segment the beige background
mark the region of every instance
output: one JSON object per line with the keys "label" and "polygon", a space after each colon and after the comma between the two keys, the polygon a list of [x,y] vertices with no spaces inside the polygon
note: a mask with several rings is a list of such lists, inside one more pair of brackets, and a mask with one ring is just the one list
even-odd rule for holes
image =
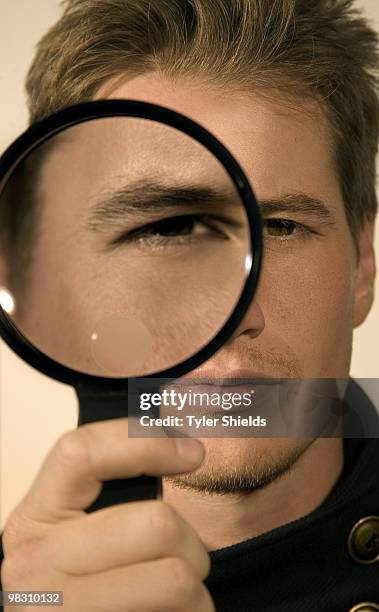
{"label": "beige background", "polygon": [[[51,381],[24,364],[1,342],[0,349],[0,415],[1,419],[0,440],[0,474],[1,480],[0,529],[9,513],[22,497],[32,481],[43,458],[58,436],[64,431],[76,425],[76,403],[73,391],[64,385]],[[0,153],[26,128],[27,118],[23,88],[24,77],[31,60],[35,43],[59,14],[59,2],[55,0],[1,0],[0,7],[0,102],[1,114]],[[366,323],[355,332],[352,375],[361,378],[379,378],[379,365],[377,344],[379,333],[379,298]],[[361,0],[357,2],[379,29],[379,0]],[[373,380],[365,386],[369,393],[375,384]],[[376,242],[379,251],[379,227],[377,227]]]}

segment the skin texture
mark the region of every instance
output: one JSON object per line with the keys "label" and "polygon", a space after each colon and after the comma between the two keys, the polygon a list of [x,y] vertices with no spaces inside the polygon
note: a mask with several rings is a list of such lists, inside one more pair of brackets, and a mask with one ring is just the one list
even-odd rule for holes
{"label": "skin texture", "polygon": [[[347,223],[333,157],[328,124],[316,102],[297,100],[291,108],[272,91],[265,94],[221,92],[192,81],[171,83],[158,75],[148,74],[129,81],[110,82],[98,92],[97,97],[137,99],[161,104],[188,115],[208,128],[232,151],[249,177],[259,200],[283,199],[298,193],[322,200],[332,215],[329,223],[304,213],[276,215],[269,218],[283,218],[310,228],[309,232],[297,228],[285,238],[274,236],[266,228],[264,266],[258,292],[244,320],[227,344],[194,374],[201,374],[210,369],[217,375],[227,376],[240,369],[273,377],[314,378],[346,378],[349,372],[353,329],[364,321],[372,305],[375,268],[372,240],[373,227],[368,223],[360,237],[361,257],[358,263]],[[208,549],[220,548],[259,534],[307,514],[323,501],[336,483],[344,462],[340,439],[249,438],[245,439],[202,439],[206,452],[205,460],[197,470],[184,476],[166,478],[163,496],[197,531]],[[42,328],[41,343],[53,342],[51,352],[59,339],[56,322],[62,320],[63,297],[97,295],[90,309],[72,299],[69,310],[77,331],[85,326],[87,339],[97,332],[100,309],[106,304],[108,312],[114,306],[114,317],[123,316],[114,293],[109,291],[111,274],[121,276],[122,268],[117,259],[107,258],[98,249],[97,256],[80,233],[81,209],[67,196],[63,207],[57,198],[52,206],[42,208],[42,231],[33,259],[28,290],[34,304],[39,303],[40,315],[32,307],[21,323],[32,335]],[[70,187],[61,161],[53,156],[50,171],[56,190],[61,194]],[[209,175],[209,168],[194,154],[192,169]],[[59,342],[71,350],[77,334]],[[85,189],[98,180],[92,166]],[[70,174],[71,180],[77,187],[83,177]],[[222,495],[210,495],[208,491],[217,485]],[[71,171],[78,167],[70,149]],[[160,157],[159,170],[168,160]],[[40,292],[43,286],[50,286],[49,293]]]}

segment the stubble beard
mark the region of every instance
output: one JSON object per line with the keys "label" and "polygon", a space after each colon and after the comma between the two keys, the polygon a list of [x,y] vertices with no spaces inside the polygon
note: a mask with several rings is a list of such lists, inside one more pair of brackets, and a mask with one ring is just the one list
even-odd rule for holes
{"label": "stubble beard", "polygon": [[[222,456],[218,456],[216,461],[212,458],[212,454],[208,455],[203,465],[194,472],[166,477],[164,480],[176,488],[214,495],[248,494],[266,487],[282,478],[291,471],[314,441],[314,439],[298,441],[297,446],[292,446],[280,451],[276,455],[267,448],[256,452],[251,452],[249,457],[228,457],[223,461]],[[219,448],[222,454],[222,444]]]}

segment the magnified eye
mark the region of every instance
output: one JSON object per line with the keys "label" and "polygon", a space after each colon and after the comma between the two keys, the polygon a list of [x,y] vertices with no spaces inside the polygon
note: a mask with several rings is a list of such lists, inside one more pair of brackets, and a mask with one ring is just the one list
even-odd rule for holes
{"label": "magnified eye", "polygon": [[[146,234],[166,236],[187,236],[193,234],[196,225],[198,230],[204,229],[204,221],[201,220],[192,215],[185,216],[178,216],[163,220],[158,222],[146,229],[143,233]],[[203,227],[198,228],[199,225]]]}
{"label": "magnified eye", "polygon": [[133,239],[153,237],[179,238],[184,237],[194,238],[218,235],[218,237],[226,238],[227,236],[217,224],[217,219],[208,215],[197,215],[187,214],[168,218],[152,223],[140,228],[133,230],[128,234],[128,238]]}
{"label": "magnified eye", "polygon": [[203,240],[229,240],[230,228],[237,224],[232,221],[208,215],[200,215],[186,214],[171,217],[147,224],[129,231],[118,238],[113,243],[113,245],[120,245],[135,242],[141,245],[152,248],[157,247],[161,248],[166,247],[182,246]]}

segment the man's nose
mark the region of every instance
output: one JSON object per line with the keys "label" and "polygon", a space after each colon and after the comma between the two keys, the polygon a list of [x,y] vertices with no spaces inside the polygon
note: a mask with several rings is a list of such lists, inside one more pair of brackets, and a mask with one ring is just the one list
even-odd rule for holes
{"label": "man's nose", "polygon": [[243,335],[247,335],[251,338],[255,338],[259,336],[262,332],[265,326],[265,320],[263,312],[259,302],[259,296],[256,296],[249,307],[243,319],[235,331],[231,339],[232,340],[238,337]]}

